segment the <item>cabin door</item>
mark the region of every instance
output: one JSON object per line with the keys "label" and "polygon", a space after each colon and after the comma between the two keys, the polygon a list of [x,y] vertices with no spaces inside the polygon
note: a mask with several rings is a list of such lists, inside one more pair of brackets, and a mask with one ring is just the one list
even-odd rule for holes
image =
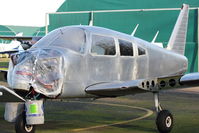
{"label": "cabin door", "polygon": [[112,37],[101,35],[93,34],[92,36],[91,47],[88,56],[88,64],[87,62],[88,67],[89,77],[89,81],[93,83],[106,82],[114,81],[118,79],[118,57],[116,53],[115,39]]}

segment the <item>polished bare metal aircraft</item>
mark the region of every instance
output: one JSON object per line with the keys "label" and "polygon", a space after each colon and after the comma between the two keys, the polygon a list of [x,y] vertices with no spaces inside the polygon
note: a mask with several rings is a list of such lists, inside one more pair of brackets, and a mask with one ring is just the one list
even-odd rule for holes
{"label": "polished bare metal aircraft", "polygon": [[[8,79],[9,88],[2,86],[0,101],[15,102],[18,100],[23,102],[17,104],[11,103],[7,103],[6,110],[5,119],[11,122],[15,122],[16,133],[34,133],[35,129],[35,125],[42,124],[44,121],[42,109],[38,105],[42,105],[40,102],[44,99],[88,98],[95,98],[114,97],[149,92],[154,94],[155,107],[157,112],[156,124],[160,133],[166,133],[170,132],[173,126],[173,116],[168,110],[164,110],[160,105],[158,92],[161,90],[179,87],[187,85],[197,84],[198,78],[198,73],[184,75],[187,69],[188,60],[184,55],[185,48],[187,27],[189,10],[189,6],[184,3],[179,16],[169,41],[167,48],[162,48],[136,37],[125,34],[104,28],[92,26],[69,26],[57,29],[49,33],[28,50],[24,52],[13,55],[9,64]],[[14,116],[9,115],[10,110],[16,110]],[[8,101],[7,95],[11,95]],[[24,111],[24,103],[26,108]],[[10,108],[9,104],[13,105]],[[15,107],[18,109],[13,109]]]}

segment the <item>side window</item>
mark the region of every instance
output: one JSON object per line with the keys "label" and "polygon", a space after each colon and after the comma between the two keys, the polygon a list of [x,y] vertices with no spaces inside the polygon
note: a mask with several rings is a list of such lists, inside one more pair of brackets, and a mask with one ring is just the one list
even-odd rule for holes
{"label": "side window", "polygon": [[122,40],[119,39],[118,42],[119,40],[120,54],[122,56],[133,56],[133,47],[132,43],[128,41]]}
{"label": "side window", "polygon": [[113,38],[99,35],[92,35],[92,40],[91,53],[95,55],[114,55],[116,54],[115,43]]}
{"label": "side window", "polygon": [[142,48],[138,46],[138,55],[145,55],[146,54],[145,49]]}

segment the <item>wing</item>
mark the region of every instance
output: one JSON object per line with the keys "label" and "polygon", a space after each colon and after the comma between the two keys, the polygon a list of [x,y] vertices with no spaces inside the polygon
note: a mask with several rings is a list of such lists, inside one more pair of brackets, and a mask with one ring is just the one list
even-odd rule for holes
{"label": "wing", "polygon": [[3,86],[0,86],[0,102],[21,102],[26,100],[24,99],[16,93],[11,89],[8,88]]}
{"label": "wing", "polygon": [[[16,40],[14,39],[21,41],[27,41],[25,40],[29,41],[28,40],[30,41],[35,37],[31,36],[0,36],[0,39],[9,40]],[[43,37],[40,36],[36,36],[41,39]]]}
{"label": "wing", "polygon": [[139,93],[150,92],[157,92],[161,90],[170,89],[184,88],[188,87],[199,86],[199,73],[190,73],[192,74],[187,74],[183,76],[182,75],[178,76],[165,77],[146,79],[141,79],[129,81],[114,82],[104,83],[93,84],[93,85],[87,87],[85,90],[88,94],[90,94],[102,97],[115,97],[119,96],[130,95]]}
{"label": "wing", "polygon": [[[141,93],[146,92],[151,90],[146,86],[143,84],[149,84],[147,83],[151,82],[151,89],[152,87],[154,90],[157,79],[148,80],[142,79],[138,79],[140,80],[135,80],[123,82],[101,83],[92,85],[88,87],[87,87],[85,91],[90,94],[99,96],[104,97],[114,97],[126,95]],[[153,83],[154,86],[152,86]]]}
{"label": "wing", "polygon": [[0,52],[0,54],[9,54],[9,55],[20,51],[16,49],[17,50],[13,49],[15,50],[12,50]]}
{"label": "wing", "polygon": [[38,41],[43,37],[41,36],[0,36],[0,39],[9,40],[16,40],[20,42],[21,42],[21,44],[24,50],[25,48],[25,50],[31,47],[33,45],[31,45],[34,41],[34,43]]}

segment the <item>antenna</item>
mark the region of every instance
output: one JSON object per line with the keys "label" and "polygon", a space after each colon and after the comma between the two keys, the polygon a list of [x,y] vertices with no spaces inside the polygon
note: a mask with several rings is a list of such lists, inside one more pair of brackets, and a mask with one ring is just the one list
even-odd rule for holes
{"label": "antenna", "polygon": [[138,23],[131,34],[131,36],[134,36],[136,32],[139,25]]}
{"label": "antenna", "polygon": [[159,33],[159,31],[157,31],[152,41],[151,42],[151,43],[155,43],[157,37]]}
{"label": "antenna", "polygon": [[153,44],[162,48],[163,48],[163,43],[159,42],[155,42],[157,37],[159,33],[159,31],[157,31],[152,41],[150,42]]}

